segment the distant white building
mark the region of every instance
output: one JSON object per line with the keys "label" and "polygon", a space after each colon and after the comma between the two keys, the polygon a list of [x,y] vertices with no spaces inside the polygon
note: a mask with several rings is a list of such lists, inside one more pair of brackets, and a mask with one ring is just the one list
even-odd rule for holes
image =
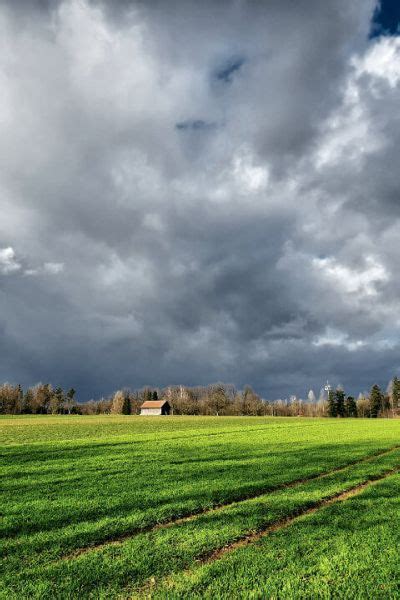
{"label": "distant white building", "polygon": [[140,414],[143,415],[154,416],[169,415],[171,412],[171,406],[167,400],[156,400],[154,401],[145,401],[142,405],[140,410]]}

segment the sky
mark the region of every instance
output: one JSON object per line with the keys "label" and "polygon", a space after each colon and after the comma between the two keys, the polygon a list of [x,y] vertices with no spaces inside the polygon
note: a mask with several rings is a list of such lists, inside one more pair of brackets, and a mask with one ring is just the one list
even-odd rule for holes
{"label": "sky", "polygon": [[355,394],[377,383],[384,387],[400,370],[400,112],[400,47],[398,2],[367,0],[203,0],[119,0],[1,0],[0,15],[0,380],[30,385],[40,381],[76,388],[81,402],[126,387],[206,384],[217,381],[252,386],[266,399],[319,390],[327,379]]}

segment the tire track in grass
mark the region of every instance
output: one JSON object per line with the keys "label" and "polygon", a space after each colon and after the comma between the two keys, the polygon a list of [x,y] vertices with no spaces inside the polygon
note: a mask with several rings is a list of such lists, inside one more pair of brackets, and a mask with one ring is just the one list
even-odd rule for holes
{"label": "tire track in grass", "polygon": [[205,564],[219,559],[230,552],[258,541],[267,535],[280,530],[289,526],[301,518],[313,514],[321,509],[331,505],[335,503],[342,502],[354,496],[361,494],[366,488],[400,472],[400,466],[386,471],[378,475],[370,477],[368,480],[353,487],[343,492],[332,495],[317,502],[312,506],[291,515],[264,528],[257,532],[244,536],[240,539],[217,550],[199,560],[197,564]]}
{"label": "tire track in grass", "polygon": [[[325,508],[337,503],[344,502],[348,499],[359,495],[365,490],[371,486],[380,482],[392,476],[400,473],[400,465],[375,475],[371,475],[368,480],[351,487],[344,491],[340,491],[322,499],[314,502],[312,506],[301,508],[281,519],[267,525],[256,532],[249,533],[236,540],[217,549],[198,557],[193,565],[180,572],[185,576],[190,576],[194,570],[219,560],[237,550],[258,542],[265,537],[290,526],[303,518],[316,513]],[[157,581],[154,577],[150,578],[141,586],[137,588],[131,588],[129,594],[122,596],[130,599],[130,600],[142,598],[152,598],[154,593],[162,590],[169,589],[172,582],[177,573],[173,573],[172,575],[168,575]]]}
{"label": "tire track in grass", "polygon": [[[119,546],[107,545],[67,561],[60,559],[24,568],[20,562],[15,572],[10,574],[5,584],[7,589],[14,592],[13,598],[37,597],[43,600],[54,600],[54,590],[58,589],[60,598],[149,598],[163,590],[163,585],[169,586],[174,583],[175,577],[187,573],[191,576],[202,561],[206,562],[220,548],[228,547],[240,540],[284,521],[289,517],[297,516],[318,505],[321,501],[348,492],[369,481],[380,479],[384,474],[400,470],[400,451],[351,467],[343,472],[333,474],[288,490],[284,489],[262,497],[238,503],[224,510],[205,515],[201,515],[180,525],[163,528],[154,533],[132,536]],[[209,564],[224,564],[214,560]]]}
{"label": "tire track in grass", "polygon": [[[98,550],[115,545],[120,545],[131,538],[143,533],[155,532],[161,529],[165,529],[194,520],[200,516],[218,513],[220,511],[239,505],[245,501],[254,499],[282,490],[294,488],[303,484],[319,480],[344,471],[350,467],[360,465],[381,457],[386,456],[400,449],[400,445],[396,445],[389,448],[350,462],[343,466],[338,466],[331,470],[304,478],[301,478],[285,483],[260,489],[253,493],[244,496],[237,500],[222,504],[216,504],[210,508],[200,509],[183,516],[172,518],[162,522],[142,527],[138,527],[122,534],[107,538],[105,541],[80,547],[69,553],[62,556],[58,560],[71,560],[94,550]],[[297,517],[297,514],[288,516],[289,520]],[[374,479],[370,478],[369,483],[359,484],[365,487]],[[311,511],[317,509],[313,507],[306,509]],[[330,499],[325,499],[321,504]],[[318,508],[318,502],[315,506]],[[331,498],[335,499],[336,495]]]}

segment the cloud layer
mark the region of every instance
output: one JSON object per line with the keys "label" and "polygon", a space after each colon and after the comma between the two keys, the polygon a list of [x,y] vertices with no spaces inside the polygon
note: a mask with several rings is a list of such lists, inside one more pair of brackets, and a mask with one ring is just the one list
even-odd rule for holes
{"label": "cloud layer", "polygon": [[400,369],[399,319],[400,160],[399,155],[400,37],[390,36],[368,39],[375,3],[371,0],[286,1],[158,2],[102,2],[74,0],[53,3],[9,0],[0,7],[0,353],[0,378],[30,384],[40,379],[77,387],[82,400],[123,386],[209,383],[216,380],[253,384],[267,399],[319,388],[327,377],[355,392],[376,381],[383,384]]}

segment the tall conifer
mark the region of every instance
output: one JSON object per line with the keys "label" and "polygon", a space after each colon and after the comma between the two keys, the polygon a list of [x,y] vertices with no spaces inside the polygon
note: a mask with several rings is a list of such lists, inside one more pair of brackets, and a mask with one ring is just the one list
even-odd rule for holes
{"label": "tall conifer", "polygon": [[329,390],[328,395],[328,416],[331,417],[337,417],[337,408],[336,395],[334,390]]}
{"label": "tall conifer", "polygon": [[382,409],[383,394],[382,393],[379,386],[375,384],[372,388],[370,394],[370,406],[371,404],[370,414],[372,418],[376,418],[379,414]]}

